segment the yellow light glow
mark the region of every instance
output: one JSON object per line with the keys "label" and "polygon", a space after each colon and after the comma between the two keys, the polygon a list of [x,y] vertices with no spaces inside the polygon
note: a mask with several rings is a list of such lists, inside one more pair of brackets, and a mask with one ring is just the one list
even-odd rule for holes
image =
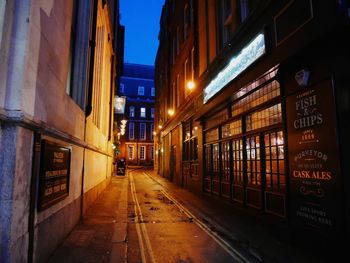
{"label": "yellow light glow", "polygon": [[155,132],[153,132],[153,135],[157,135],[157,133]]}
{"label": "yellow light glow", "polygon": [[173,109],[169,109],[168,111],[168,115],[171,116],[172,116],[176,113],[175,112]]}
{"label": "yellow light glow", "polygon": [[158,128],[161,129],[164,127],[162,125],[158,125]]}
{"label": "yellow light glow", "polygon": [[187,87],[189,90],[193,90],[195,88],[195,84],[194,81],[188,81],[187,83]]}

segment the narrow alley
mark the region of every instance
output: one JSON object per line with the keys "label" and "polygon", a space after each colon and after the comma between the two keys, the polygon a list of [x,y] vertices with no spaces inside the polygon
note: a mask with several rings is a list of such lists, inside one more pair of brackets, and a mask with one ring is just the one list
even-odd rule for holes
{"label": "narrow alley", "polygon": [[[49,263],[68,262],[126,262],[133,263],[144,262],[161,263],[174,262],[179,263],[208,262],[320,262],[319,258],[291,247],[272,234],[258,222],[251,222],[249,217],[245,218],[239,215],[232,217],[232,212],[227,212],[230,206],[203,199],[185,190],[154,174],[152,169],[140,167],[129,168],[126,176],[113,176],[111,183],[92,206],[88,210],[82,220],[50,258]],[[250,225],[254,223],[254,229]]]}
{"label": "narrow alley", "polygon": [[0,0],[0,263],[229,263],[233,262],[266,263],[307,263],[350,262],[350,164],[349,159],[350,135],[350,0],[325,1],[297,0],[268,1],[257,0]]}

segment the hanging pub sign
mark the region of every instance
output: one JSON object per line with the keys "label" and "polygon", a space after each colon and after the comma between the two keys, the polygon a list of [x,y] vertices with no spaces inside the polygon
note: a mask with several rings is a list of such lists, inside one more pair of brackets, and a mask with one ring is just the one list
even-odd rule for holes
{"label": "hanging pub sign", "polygon": [[331,81],[324,81],[316,85],[306,88],[300,88],[299,91],[289,96],[286,101],[287,111],[288,144],[289,158],[290,191],[292,208],[291,211],[293,222],[300,226],[326,234],[334,233],[338,226],[340,219],[340,174],[338,160],[335,113],[335,108]]}
{"label": "hanging pub sign", "polygon": [[46,140],[42,140],[41,149],[40,171],[39,190],[39,196],[38,200],[39,202],[38,209],[42,210],[60,201],[69,195],[69,179],[70,171],[71,149],[52,143]]}

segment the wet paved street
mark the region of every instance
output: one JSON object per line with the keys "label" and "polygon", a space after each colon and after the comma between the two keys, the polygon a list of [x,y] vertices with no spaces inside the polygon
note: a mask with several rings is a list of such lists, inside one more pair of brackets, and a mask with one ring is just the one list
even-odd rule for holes
{"label": "wet paved street", "polygon": [[243,262],[247,260],[237,251],[229,245],[208,228],[189,211],[176,201],[165,189],[142,170],[136,170],[129,173],[129,177],[131,189],[129,201],[128,228],[128,256],[129,262],[149,262]]}
{"label": "wet paved street", "polygon": [[292,246],[276,236],[276,232],[280,232],[277,226],[274,233],[258,220],[238,212],[233,207],[218,200],[197,196],[184,189],[173,184],[167,180],[154,174],[153,169],[135,168],[127,168],[127,176],[112,177],[111,182],[84,215],[82,219],[62,244],[50,258],[49,263],[99,263],[103,262],[110,263],[128,262],[133,263],[147,262],[154,263],[196,263],[269,262],[297,263],[326,262],[321,257],[320,251],[316,254]]}

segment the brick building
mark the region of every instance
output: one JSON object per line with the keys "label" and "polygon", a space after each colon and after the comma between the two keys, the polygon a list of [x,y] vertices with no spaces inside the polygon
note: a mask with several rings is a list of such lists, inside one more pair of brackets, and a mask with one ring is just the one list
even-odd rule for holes
{"label": "brick building", "polygon": [[[346,157],[349,146],[349,128],[345,120],[349,115],[349,41],[349,1],[214,1],[167,0],[162,11],[159,47],[156,62],[156,88],[157,92],[155,124],[157,128],[156,145],[156,169],[159,174],[192,191],[228,202],[243,211],[286,231],[286,235],[303,241],[317,240],[319,246],[326,247],[349,236],[350,221],[349,164]],[[190,76],[194,78],[195,88],[189,91],[185,85]],[[192,73],[187,72],[186,57]]]}

